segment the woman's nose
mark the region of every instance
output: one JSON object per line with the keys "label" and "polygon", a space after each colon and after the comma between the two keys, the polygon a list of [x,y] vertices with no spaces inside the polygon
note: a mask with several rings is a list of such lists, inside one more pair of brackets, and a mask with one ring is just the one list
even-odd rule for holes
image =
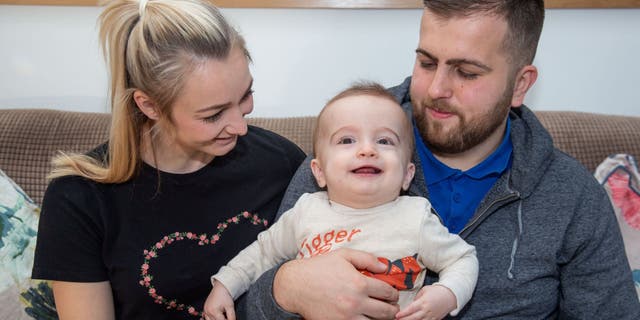
{"label": "woman's nose", "polygon": [[226,127],[226,131],[231,134],[242,136],[246,134],[248,130],[247,120],[244,117],[245,113],[239,108],[234,108],[233,110],[229,110],[231,113],[229,122]]}

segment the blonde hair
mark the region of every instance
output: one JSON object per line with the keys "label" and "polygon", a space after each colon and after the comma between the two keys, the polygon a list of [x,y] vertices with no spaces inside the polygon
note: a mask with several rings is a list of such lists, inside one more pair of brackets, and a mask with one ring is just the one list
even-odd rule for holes
{"label": "blonde hair", "polygon": [[[249,61],[251,60],[243,39],[225,19],[216,7],[206,0],[118,0],[109,2],[99,17],[100,41],[110,75],[110,100],[112,117],[106,159],[99,159],[81,154],[61,154],[53,159],[54,168],[49,179],[70,175],[77,175],[101,183],[116,183],[125,182],[135,175],[141,163],[141,148],[143,135],[156,133],[164,122],[171,124],[171,107],[181,91],[188,74],[209,59],[225,59],[233,48],[241,48]],[[142,91],[157,104],[160,119],[154,123],[139,110],[132,95],[137,90]],[[146,124],[151,124],[152,132],[142,132]],[[170,125],[162,128],[172,129]]]}

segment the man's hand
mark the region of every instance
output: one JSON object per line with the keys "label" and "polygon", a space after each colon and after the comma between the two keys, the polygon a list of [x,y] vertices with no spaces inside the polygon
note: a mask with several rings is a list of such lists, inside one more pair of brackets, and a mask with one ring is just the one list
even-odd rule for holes
{"label": "man's hand", "polygon": [[435,320],[444,318],[447,314],[455,309],[457,305],[457,301],[455,296],[449,288],[439,285],[430,285],[422,288],[416,296],[413,302],[407,306],[396,315],[396,319],[409,320],[417,320],[421,319],[428,320]]}
{"label": "man's hand", "polygon": [[204,309],[204,318],[208,320],[235,320],[234,300],[224,285],[220,281],[215,280],[212,290],[205,302]]}
{"label": "man's hand", "polygon": [[307,259],[295,260],[285,263],[277,272],[273,283],[274,296],[278,304],[287,311],[299,314],[306,319],[393,319],[399,310],[397,305],[398,291],[389,285],[382,281],[368,277],[357,270],[367,270],[373,273],[380,273],[386,271],[386,266],[369,253],[350,249],[340,249],[326,254]]}

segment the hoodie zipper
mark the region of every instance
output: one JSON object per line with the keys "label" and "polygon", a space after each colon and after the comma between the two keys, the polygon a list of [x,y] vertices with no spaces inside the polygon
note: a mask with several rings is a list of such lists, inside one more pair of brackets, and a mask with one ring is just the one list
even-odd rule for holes
{"label": "hoodie zipper", "polygon": [[[520,197],[520,193],[516,191],[514,191],[509,194],[499,199],[494,200],[490,205],[477,216],[458,233],[460,234],[464,234],[464,232],[475,225],[478,221],[482,220],[485,216],[496,204],[504,202],[509,202],[509,201],[518,199]],[[466,235],[463,237],[466,238]]]}

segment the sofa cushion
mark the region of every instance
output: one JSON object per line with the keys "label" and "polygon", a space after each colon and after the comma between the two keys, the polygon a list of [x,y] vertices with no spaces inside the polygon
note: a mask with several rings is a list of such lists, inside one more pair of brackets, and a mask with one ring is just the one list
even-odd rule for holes
{"label": "sofa cushion", "polygon": [[609,157],[598,166],[595,175],[599,182],[603,184],[609,195],[615,210],[625,245],[625,250],[632,270],[637,292],[640,299],[640,173],[636,162],[633,156],[622,154],[617,154]]}
{"label": "sofa cushion", "polygon": [[2,272],[0,276],[0,319],[56,319],[57,317],[53,304],[53,298],[51,290],[47,282],[41,281],[34,281],[30,280],[35,247],[39,209],[31,199],[25,194],[23,190],[0,170],[0,268]]}

